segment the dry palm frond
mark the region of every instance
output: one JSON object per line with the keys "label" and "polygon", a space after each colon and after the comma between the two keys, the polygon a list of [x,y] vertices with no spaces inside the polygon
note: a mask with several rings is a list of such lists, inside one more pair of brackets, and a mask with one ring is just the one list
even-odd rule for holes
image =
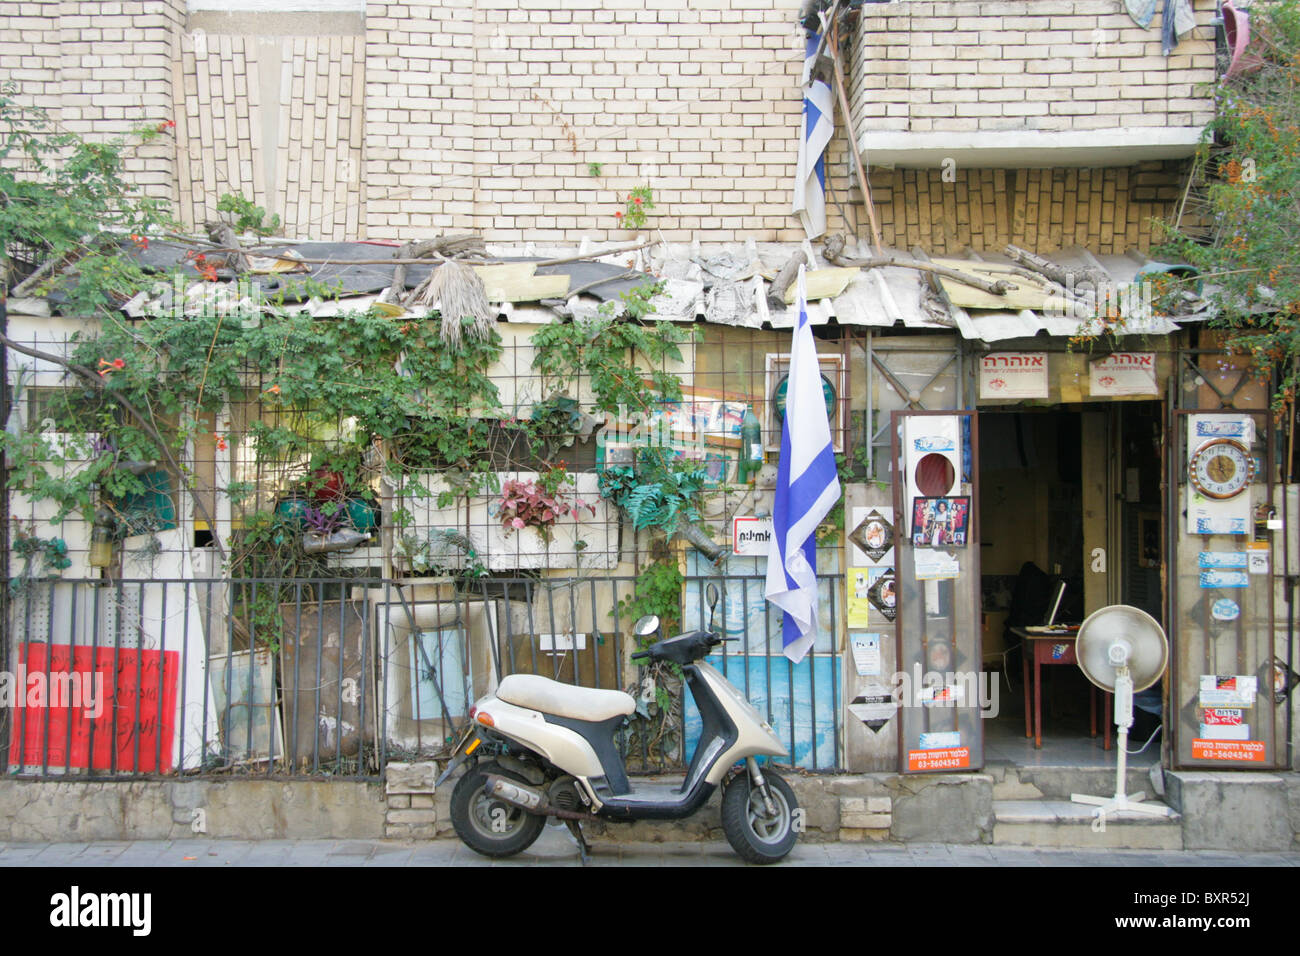
{"label": "dry palm frond", "polygon": [[470,267],[454,261],[445,261],[428,279],[413,291],[407,306],[437,307],[442,317],[441,336],[444,343],[454,348],[459,346],[463,334],[480,341],[487,339],[491,332],[494,315],[486,297],[485,288],[481,277]]}

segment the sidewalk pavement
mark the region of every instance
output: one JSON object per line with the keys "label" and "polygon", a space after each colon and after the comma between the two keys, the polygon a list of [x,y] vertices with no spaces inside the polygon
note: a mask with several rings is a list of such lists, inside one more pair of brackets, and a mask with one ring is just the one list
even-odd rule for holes
{"label": "sidewalk pavement", "polygon": [[[582,866],[577,846],[563,827],[548,827],[531,849],[510,859],[494,860],[478,855],[453,838],[429,841],[363,840],[286,840],[246,841],[205,839],[79,843],[0,843],[0,867],[215,867],[298,866],[309,867]],[[974,845],[863,843],[799,843],[781,866],[872,866],[895,867],[972,866],[1123,867],[1300,867],[1300,850],[1254,853],[1217,850],[1181,851],[1034,848]],[[640,843],[592,842],[590,866],[746,866],[724,841],[708,842]]]}

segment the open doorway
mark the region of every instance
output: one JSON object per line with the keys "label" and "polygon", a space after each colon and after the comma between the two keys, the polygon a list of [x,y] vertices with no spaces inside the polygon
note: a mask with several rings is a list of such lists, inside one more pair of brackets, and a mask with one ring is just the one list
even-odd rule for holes
{"label": "open doorway", "polygon": [[[1074,662],[1074,630],[1033,633],[1049,625],[1078,626],[1090,611],[1109,604],[1132,603],[1160,618],[1161,586],[1159,403],[1142,402],[980,410],[980,532],[984,666],[1000,672],[1001,706],[985,727],[987,759],[1018,765],[1097,767],[1113,765],[1111,698],[1095,691]],[[1159,690],[1142,702],[1154,700],[1156,715],[1140,717],[1131,739],[1141,745],[1159,721]],[[1138,765],[1159,760],[1158,738],[1141,754],[1129,758]]]}

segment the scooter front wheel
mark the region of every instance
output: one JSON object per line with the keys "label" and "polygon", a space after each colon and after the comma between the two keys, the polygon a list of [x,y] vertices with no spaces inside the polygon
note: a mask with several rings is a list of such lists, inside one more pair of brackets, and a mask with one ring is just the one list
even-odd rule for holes
{"label": "scooter front wheel", "polygon": [[484,791],[487,775],[494,774],[527,786],[527,781],[494,763],[484,763],[471,766],[457,782],[451,797],[450,814],[455,832],[465,844],[479,853],[491,857],[507,857],[523,851],[533,844],[540,835],[545,825],[545,818],[488,795]]}
{"label": "scooter front wheel", "polygon": [[751,863],[764,864],[777,862],[789,854],[799,837],[796,828],[798,804],[792,789],[784,779],[770,769],[763,773],[773,805],[770,811],[761,791],[754,788],[748,772],[737,774],[724,789],[722,800],[722,821],[724,832],[731,846],[742,858]]}

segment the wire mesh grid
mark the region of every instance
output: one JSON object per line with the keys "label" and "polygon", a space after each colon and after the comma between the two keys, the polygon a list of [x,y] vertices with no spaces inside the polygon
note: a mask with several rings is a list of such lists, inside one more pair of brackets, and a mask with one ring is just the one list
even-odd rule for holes
{"label": "wire mesh grid", "polygon": [[[588,375],[558,385],[536,370],[535,326],[501,323],[501,353],[488,369],[498,407],[430,408],[441,420],[485,435],[482,461],[447,461],[416,427],[380,438],[354,419],[276,400],[277,368],[243,366],[238,389],[180,436],[176,412],[154,420],[173,447],[153,460],[131,461],[112,437],[128,416],[114,406],[111,369],[98,389],[54,362],[10,351],[7,464],[28,469],[9,494],[10,663],[107,676],[117,688],[123,647],[176,687],[160,707],[184,709],[184,696],[203,698],[199,718],[178,717],[170,729],[180,748],[164,760],[162,739],[138,734],[153,760],[109,749],[101,768],[88,741],[91,772],[285,772],[370,774],[391,756],[437,754],[493,677],[522,672],[643,695],[644,686],[623,660],[639,574],[656,561],[677,565],[688,605],[704,577],[750,579],[739,607],[762,590],[758,560],[729,557],[732,517],[766,513],[772,500],[755,470],[774,467],[780,435],[780,383],[788,369],[789,333],[702,325],[677,361],[638,369],[676,374],[682,394],[641,409],[600,410]],[[771,671],[781,640],[769,621],[741,655],[720,661],[727,675],[770,702],[772,721],[796,734],[794,712],[811,680],[823,705],[839,692],[834,647],[817,648],[808,675]],[[702,475],[697,514],[673,527],[642,526],[603,492],[609,469],[634,469],[646,454]],[[819,345],[835,447],[849,455],[858,440],[850,413],[850,339],[833,327],[820,332]],[[673,732],[654,737],[632,731],[621,740],[633,770],[681,766],[691,715],[679,692]],[[159,664],[121,635],[144,634],[159,599],[185,610],[175,675],[168,675],[165,639],[158,637]],[[9,337],[38,352],[70,357],[87,333],[67,319],[24,324],[11,319]],[[556,519],[514,528],[506,509],[510,491],[556,478]],[[319,641],[352,628],[371,636],[366,661],[326,660]],[[41,773],[73,754],[42,737],[40,760],[11,753],[10,765]],[[838,734],[830,734],[831,748],[798,746],[805,766],[825,769],[840,764]],[[332,683],[301,679],[302,667],[370,668],[375,677],[336,675]],[[129,492],[110,494],[107,479],[73,491],[78,475],[93,467],[116,475]],[[98,512],[110,512],[106,565],[93,552]],[[346,679],[369,687],[369,704],[356,688],[322,711],[321,694],[338,696]],[[5,744],[37,746],[11,720]],[[346,723],[360,740],[349,754],[340,749]],[[202,724],[185,738],[185,719]],[[197,579],[176,582],[183,567]]]}

